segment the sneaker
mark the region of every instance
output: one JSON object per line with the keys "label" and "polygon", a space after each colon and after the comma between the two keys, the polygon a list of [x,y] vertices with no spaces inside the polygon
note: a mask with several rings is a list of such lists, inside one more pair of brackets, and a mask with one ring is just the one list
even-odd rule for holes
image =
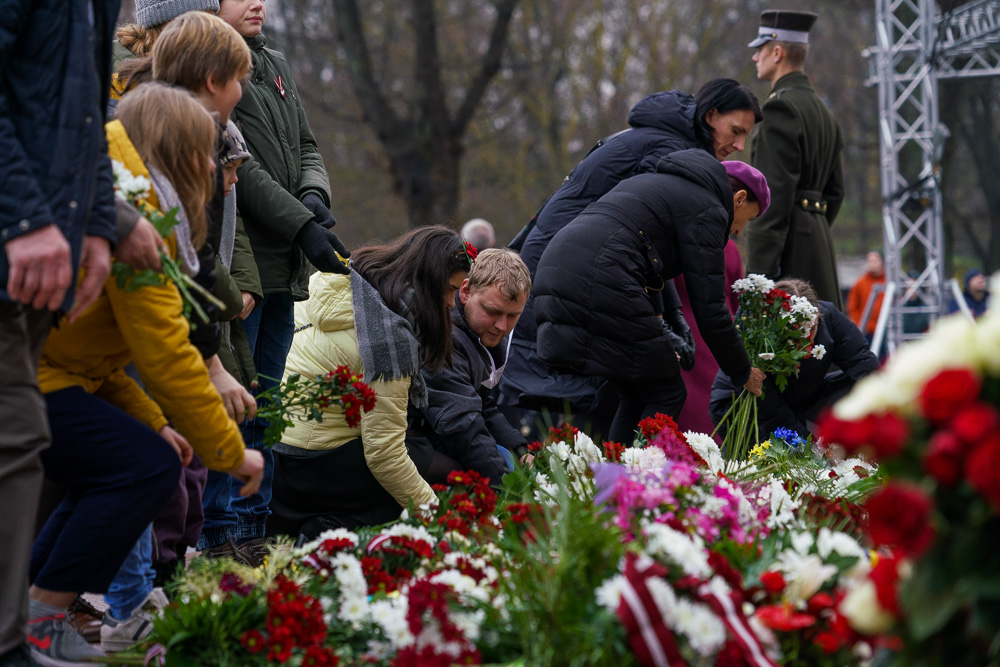
{"label": "sneaker", "polygon": [[273,546],[277,543],[274,537],[252,539],[236,547],[239,555],[244,563],[254,568],[260,567],[271,553]]}
{"label": "sneaker", "polygon": [[70,604],[67,610],[67,616],[72,626],[91,644],[100,642],[100,630],[104,613],[96,608],[81,595]]}
{"label": "sneaker", "polygon": [[60,614],[53,616],[46,616],[29,621],[27,639],[31,647],[31,654],[37,664],[53,667],[72,667],[80,665],[91,665],[106,655],[103,651],[87,642],[71,625],[65,614]]}
{"label": "sneaker", "polygon": [[169,603],[162,589],[154,588],[137,608],[133,610],[129,617],[121,620],[114,618],[110,611],[106,612],[100,630],[100,642],[102,650],[108,653],[124,651],[136,645],[149,636],[153,628],[153,618],[161,614],[163,608]]}
{"label": "sneaker", "polygon": [[240,550],[232,540],[228,540],[227,542],[211,547],[206,548],[201,551],[201,555],[210,559],[214,559],[229,558],[241,564],[248,564]]}

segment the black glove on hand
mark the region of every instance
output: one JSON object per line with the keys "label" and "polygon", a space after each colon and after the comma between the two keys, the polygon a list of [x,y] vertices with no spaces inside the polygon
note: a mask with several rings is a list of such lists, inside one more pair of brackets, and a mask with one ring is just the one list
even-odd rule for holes
{"label": "black glove on hand", "polygon": [[318,194],[314,192],[310,192],[302,197],[301,202],[315,217],[316,222],[326,229],[330,229],[336,225],[336,221],[329,209],[323,202],[322,197]]}
{"label": "black glove on hand", "polygon": [[686,371],[692,370],[695,364],[695,343],[690,329],[680,309],[673,309],[663,315],[663,330],[674,349],[680,357],[679,362],[682,369]]}
{"label": "black glove on hand", "polygon": [[314,220],[309,220],[296,236],[295,240],[311,263],[321,272],[332,273],[349,274],[350,270],[338,257],[338,253],[345,258],[349,257],[350,253],[336,235],[331,231],[323,227]]}

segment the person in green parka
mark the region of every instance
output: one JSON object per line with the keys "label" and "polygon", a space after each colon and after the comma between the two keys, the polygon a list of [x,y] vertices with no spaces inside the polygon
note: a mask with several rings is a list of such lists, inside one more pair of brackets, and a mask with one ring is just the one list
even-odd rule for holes
{"label": "person in green parka", "polygon": [[831,110],[823,103],[803,69],[808,50],[809,32],[817,17],[816,13],[785,10],[767,10],[762,13],[758,37],[747,45],[755,50],[753,57],[759,79],[773,86],[762,107],[763,118],[751,142],[751,163],[764,174],[771,189],[772,201],[770,209],[756,221],[747,234],[747,272],[767,275],[774,279],[793,277],[805,280],[813,286],[819,298],[843,309],[831,229],[845,196],[841,156],[843,143],[841,131]]}
{"label": "person in green parka", "polygon": [[[266,47],[266,37],[261,33],[266,14],[262,0],[222,0],[218,15],[245,39],[251,51],[253,67],[233,116],[253,157],[238,168],[238,208],[256,260],[264,298],[242,324],[252,349],[261,392],[273,386],[282,375],[293,333],[293,303],[308,297],[307,281],[313,267],[322,272],[348,274],[344,261],[350,253],[330,229],[336,222],[330,211],[331,196],[329,179],[285,55]],[[227,477],[210,474],[204,500],[206,522],[198,546],[211,556],[233,555],[254,563],[264,551],[265,524],[268,517],[273,466],[270,450],[264,449],[266,468],[259,495],[241,499]],[[243,429],[246,446],[262,450],[265,424],[253,419]]]}

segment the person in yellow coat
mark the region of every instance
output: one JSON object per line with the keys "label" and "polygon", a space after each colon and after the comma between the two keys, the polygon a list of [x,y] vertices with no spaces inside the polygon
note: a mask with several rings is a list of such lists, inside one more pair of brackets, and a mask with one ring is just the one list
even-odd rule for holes
{"label": "person in yellow coat", "polygon": [[438,464],[430,448],[411,451],[406,440],[408,405],[418,409],[427,404],[427,391],[420,370],[438,371],[452,360],[452,332],[450,310],[475,255],[454,231],[440,226],[418,228],[389,244],[362,248],[353,253],[350,276],[319,272],[310,278],[308,300],[295,305],[295,333],[285,367],[285,378],[297,373],[309,378],[344,365],[361,374],[378,397],[373,411],[362,414],[359,426],[349,426],[339,404],[324,409],[322,422],[295,422],[284,434],[282,442],[273,447],[275,466],[271,512],[267,526],[269,534],[313,538],[327,528],[377,525],[397,518],[404,507],[433,504],[437,498],[421,473]]}
{"label": "person in yellow coat", "polygon": [[[244,481],[243,494],[255,493],[263,472],[260,452],[245,450],[237,424],[229,417],[200,354],[188,339],[189,327],[178,288],[170,282],[131,289],[120,287],[112,275],[96,302],[72,323],[62,322],[42,349],[38,381],[47,405],[53,445],[41,455],[46,477],[70,489],[64,500],[47,520],[33,546],[30,575],[29,639],[45,658],[67,664],[101,656],[69,630],[65,616],[66,606],[81,592],[105,593],[124,558],[177,485],[182,464],[188,463],[193,449],[210,469],[224,471]],[[147,202],[164,211],[177,206],[179,223],[166,243],[171,256],[179,258],[184,271],[197,272],[197,244],[205,238],[204,206],[211,195],[215,123],[210,114],[187,91],[154,82],[134,90],[119,106],[119,119],[107,125],[109,155],[133,175],[152,180]],[[125,374],[124,367],[133,362],[149,394]],[[118,166],[119,182],[129,177]]]}

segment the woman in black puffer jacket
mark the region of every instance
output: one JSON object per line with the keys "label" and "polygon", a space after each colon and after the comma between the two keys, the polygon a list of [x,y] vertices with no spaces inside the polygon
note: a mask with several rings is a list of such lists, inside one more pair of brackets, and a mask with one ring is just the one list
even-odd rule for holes
{"label": "woman in black puffer jacket", "polygon": [[757,395],[765,374],[752,367],[725,303],[724,248],[729,233],[739,234],[749,221],[767,208],[770,194],[762,174],[743,162],[719,162],[704,150],[694,149],[676,152],[658,162],[656,173],[641,174],[623,181],[555,236],[539,260],[533,292],[539,357],[551,367],[582,375],[609,378],[619,394],[620,402],[608,439],[629,444],[638,421],[659,411],[676,417],[687,397],[677,358],[654,308],[652,294],[677,275],[684,273],[699,330],[723,371]]}

